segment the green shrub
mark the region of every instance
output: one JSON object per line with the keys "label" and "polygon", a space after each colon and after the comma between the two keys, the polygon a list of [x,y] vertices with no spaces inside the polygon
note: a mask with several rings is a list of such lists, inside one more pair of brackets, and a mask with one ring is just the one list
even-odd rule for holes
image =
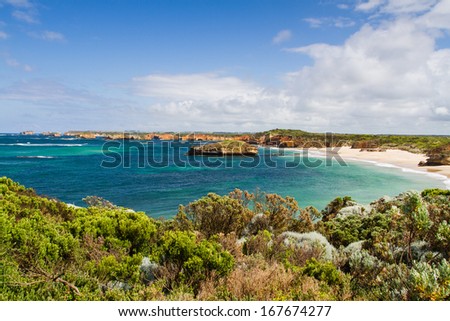
{"label": "green shrub", "polygon": [[213,235],[220,233],[227,234],[233,232],[237,235],[241,234],[245,227],[250,221],[253,213],[241,203],[240,200],[226,196],[220,196],[210,192],[207,196],[189,204],[187,207],[181,207],[177,215],[176,219],[182,226],[186,226],[186,219],[192,223],[192,228],[203,233],[208,238]]}
{"label": "green shrub", "polygon": [[356,204],[352,199],[350,196],[346,196],[342,198],[338,197],[329,203],[322,212],[322,219],[323,221],[327,221],[334,218],[341,209],[348,206],[354,205]]}
{"label": "green shrub", "polygon": [[203,280],[213,273],[220,277],[227,275],[232,269],[234,265],[234,259],[228,252],[223,250],[219,244],[213,241],[202,240],[198,241],[194,233],[181,231],[168,231],[163,235],[158,248],[154,254],[159,260],[159,264],[171,270],[173,274],[171,277],[175,282],[180,281],[193,286],[198,286],[199,281]]}
{"label": "green shrub", "polygon": [[450,196],[450,190],[446,190],[434,188],[432,189],[426,189],[421,192],[421,196],[423,197],[427,197],[444,196]]}
{"label": "green shrub", "polygon": [[450,300],[450,265],[448,261],[442,260],[438,265],[430,265],[426,263],[422,262],[415,263],[411,271],[409,280],[411,289],[409,294],[411,300]]}
{"label": "green shrub", "polygon": [[114,248],[120,247],[130,254],[143,253],[148,253],[150,248],[151,242],[156,233],[156,226],[154,222],[143,213],[130,211],[123,209],[108,209],[97,207],[93,207],[88,209],[79,209],[76,217],[73,221],[67,222],[68,229],[76,236],[82,238],[87,235],[91,236],[95,239],[100,237],[105,239],[105,245]]}
{"label": "green shrub", "polygon": [[182,208],[175,220],[152,220],[142,213],[115,207],[96,206],[88,208],[72,208],[61,202],[36,195],[34,191],[6,178],[0,178],[0,300],[191,300],[195,299],[330,300],[338,299],[381,300],[450,300],[450,270],[448,260],[450,253],[450,199],[447,191],[432,189],[421,193],[408,192],[391,199],[381,199],[373,203],[372,211],[366,215],[336,215],[342,207],[352,204],[351,198],[335,199],[324,211],[324,221],[312,223],[318,219],[319,212],[312,208],[301,210],[294,199],[271,194],[261,197],[237,190],[224,197],[211,194]]}
{"label": "green shrub", "polygon": [[326,282],[329,286],[338,285],[343,285],[343,277],[342,273],[335,267],[333,263],[329,262],[320,262],[313,258],[306,262],[305,266],[303,269],[303,274],[309,276],[316,278],[317,280]]}

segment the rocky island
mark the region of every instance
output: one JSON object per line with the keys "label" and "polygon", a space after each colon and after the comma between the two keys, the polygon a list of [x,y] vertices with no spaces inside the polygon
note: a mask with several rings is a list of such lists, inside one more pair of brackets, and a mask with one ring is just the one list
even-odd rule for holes
{"label": "rocky island", "polygon": [[245,142],[241,141],[229,140],[225,140],[225,141],[214,143],[191,147],[187,154],[190,155],[197,155],[220,156],[255,156],[258,154],[258,150],[257,146],[251,145]]}

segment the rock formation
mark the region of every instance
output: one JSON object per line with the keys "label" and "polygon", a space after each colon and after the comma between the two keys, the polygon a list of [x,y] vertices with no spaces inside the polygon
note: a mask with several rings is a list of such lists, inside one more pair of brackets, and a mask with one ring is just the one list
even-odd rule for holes
{"label": "rock formation", "polygon": [[441,147],[427,152],[427,156],[428,158],[425,162],[421,162],[420,161],[419,166],[433,166],[450,165],[450,145],[446,145],[448,146]]}
{"label": "rock formation", "polygon": [[232,155],[239,156],[256,156],[258,152],[258,148],[257,147],[241,141],[227,140],[221,142],[196,146],[191,147],[189,151],[188,150],[188,155],[200,155],[223,156],[228,156]]}

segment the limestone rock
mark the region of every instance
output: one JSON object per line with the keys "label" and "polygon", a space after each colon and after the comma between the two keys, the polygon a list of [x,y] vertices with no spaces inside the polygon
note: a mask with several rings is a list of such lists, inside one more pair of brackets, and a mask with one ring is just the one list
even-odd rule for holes
{"label": "limestone rock", "polygon": [[194,155],[217,156],[256,156],[258,153],[258,149],[257,147],[241,141],[226,140],[222,142],[214,143],[191,147],[189,151],[188,150],[188,155]]}

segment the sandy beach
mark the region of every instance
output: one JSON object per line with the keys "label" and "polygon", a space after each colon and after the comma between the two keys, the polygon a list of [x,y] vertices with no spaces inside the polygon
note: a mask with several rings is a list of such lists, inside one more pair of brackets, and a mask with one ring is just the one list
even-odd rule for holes
{"label": "sandy beach", "polygon": [[330,150],[320,149],[321,152],[337,152],[344,160],[369,161],[380,163],[389,164],[404,168],[431,173],[434,173],[446,176],[450,179],[450,166],[418,166],[419,161],[425,161],[427,157],[423,154],[416,154],[400,150],[391,149],[381,152],[360,151],[360,149],[352,149],[349,147],[342,147]]}

